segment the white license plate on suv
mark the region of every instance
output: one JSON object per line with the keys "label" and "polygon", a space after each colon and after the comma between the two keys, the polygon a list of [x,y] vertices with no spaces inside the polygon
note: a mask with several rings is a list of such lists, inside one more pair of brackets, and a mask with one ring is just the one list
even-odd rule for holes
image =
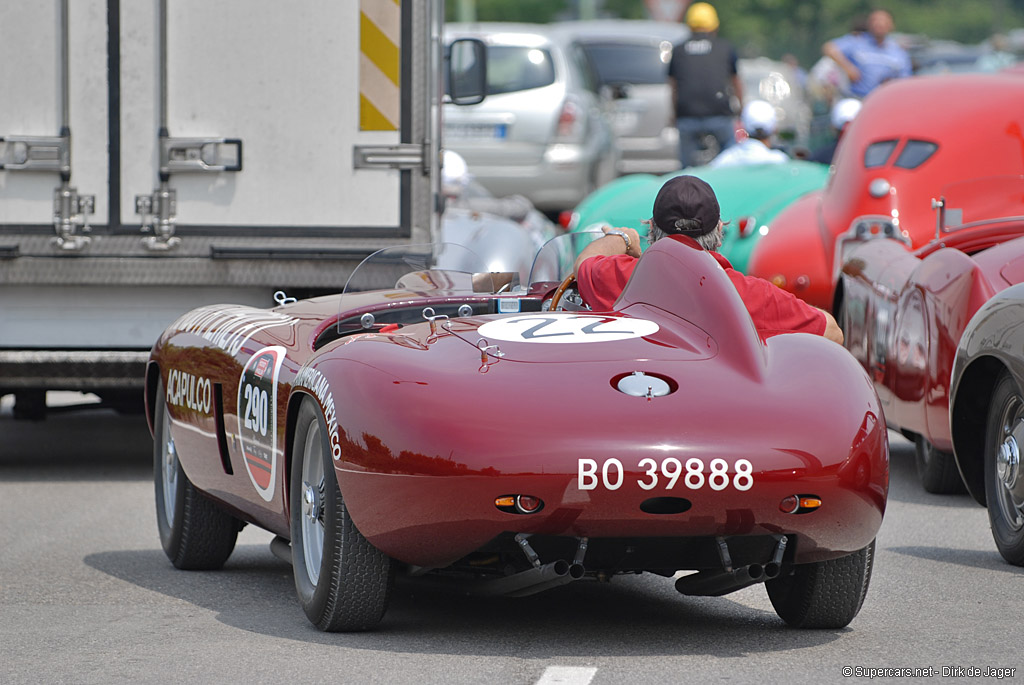
{"label": "white license plate on suv", "polygon": [[446,136],[450,138],[465,139],[505,139],[507,136],[507,124],[462,123],[446,123],[444,131]]}

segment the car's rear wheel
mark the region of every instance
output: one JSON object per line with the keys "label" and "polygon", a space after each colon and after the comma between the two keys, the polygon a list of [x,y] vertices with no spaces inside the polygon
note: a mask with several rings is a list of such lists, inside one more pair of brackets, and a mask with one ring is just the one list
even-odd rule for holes
{"label": "car's rear wheel", "polygon": [[167,408],[162,381],[157,388],[154,427],[154,479],[157,521],[162,547],[175,567],[187,570],[209,570],[221,568],[234,549],[241,523],[200,493],[190,481],[182,469],[174,439],[170,431],[170,417]]}
{"label": "car's rear wheel", "polygon": [[875,541],[866,547],[853,554],[831,560],[794,566],[791,573],[766,582],[766,587],[770,600],[778,615],[791,626],[801,628],[838,629],[847,626],[859,612],[868,589],[873,565]]}
{"label": "car's rear wheel", "polygon": [[922,436],[918,436],[915,441],[916,464],[918,475],[923,487],[927,492],[935,494],[956,494],[965,492],[965,487],[955,461],[954,455],[950,452],[943,451],[938,449]]}
{"label": "car's rear wheel", "polygon": [[1024,476],[1021,472],[1019,445],[1018,440],[1024,431],[1024,400],[1016,383],[1008,373],[1004,372],[997,381],[992,396],[986,426],[984,460],[986,499],[993,537],[999,551],[1008,563],[1024,567]]}
{"label": "car's rear wheel", "polygon": [[393,581],[392,560],[368,542],[353,523],[339,489],[330,452],[326,425],[312,398],[303,398],[297,418],[293,443],[290,490],[292,564],[298,598],[308,618],[319,629],[330,632],[367,630],[378,624],[386,610]]}

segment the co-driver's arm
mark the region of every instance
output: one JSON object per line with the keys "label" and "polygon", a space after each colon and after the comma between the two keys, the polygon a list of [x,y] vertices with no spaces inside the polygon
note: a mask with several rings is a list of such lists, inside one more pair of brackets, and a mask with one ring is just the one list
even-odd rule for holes
{"label": "co-driver's arm", "polygon": [[606,226],[601,229],[606,232],[610,230],[620,230],[628,234],[631,242],[627,251],[625,242],[621,236],[615,234],[605,235],[591,242],[579,254],[574,265],[574,274],[578,273],[579,265],[589,257],[598,256],[612,256],[626,254],[637,258],[641,255],[639,234],[635,229],[627,227],[617,228]]}

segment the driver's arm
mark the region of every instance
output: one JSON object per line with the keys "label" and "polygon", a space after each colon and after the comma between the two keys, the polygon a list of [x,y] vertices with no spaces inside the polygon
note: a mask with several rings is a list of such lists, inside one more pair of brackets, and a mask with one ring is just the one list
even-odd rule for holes
{"label": "driver's arm", "polygon": [[630,238],[628,251],[626,247],[626,243],[622,236],[615,234],[605,235],[591,242],[579,254],[574,265],[574,274],[578,273],[579,265],[588,258],[595,256],[612,256],[626,254],[637,258],[641,254],[639,233],[635,229],[627,227],[615,228],[606,226],[601,229],[606,232],[610,230],[620,230],[627,234]]}
{"label": "driver's arm", "polygon": [[821,310],[826,319],[826,328],[823,334],[824,337],[841,345],[844,343],[844,335],[842,330],[833,316],[828,312],[824,310]]}

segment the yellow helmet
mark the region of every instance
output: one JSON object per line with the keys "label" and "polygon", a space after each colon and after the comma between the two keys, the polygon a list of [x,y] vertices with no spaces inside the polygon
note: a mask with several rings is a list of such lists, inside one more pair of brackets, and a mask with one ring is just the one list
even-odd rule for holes
{"label": "yellow helmet", "polygon": [[691,5],[686,14],[686,22],[693,32],[709,32],[717,30],[719,26],[719,21],[717,13],[713,6],[705,2],[698,2]]}

